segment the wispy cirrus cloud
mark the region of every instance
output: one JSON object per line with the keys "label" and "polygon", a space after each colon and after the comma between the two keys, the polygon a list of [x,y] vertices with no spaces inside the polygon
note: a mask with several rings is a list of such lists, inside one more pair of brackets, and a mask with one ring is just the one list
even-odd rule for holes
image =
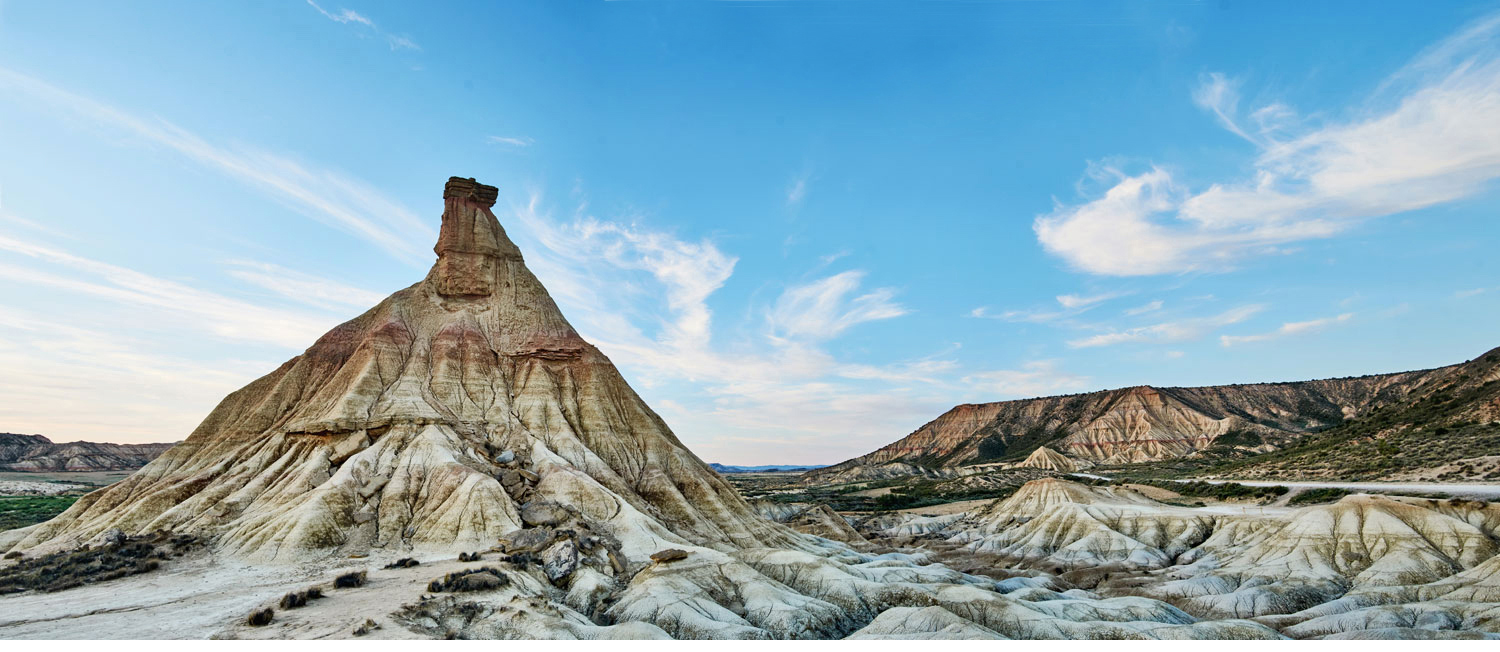
{"label": "wispy cirrus cloud", "polygon": [[1043,248],[1080,270],[1100,275],[1129,276],[1226,269],[1249,257],[1282,252],[1289,243],[1334,236],[1366,219],[1414,210],[1472,196],[1500,177],[1500,71],[1500,13],[1479,20],[1433,48],[1387,79],[1371,98],[1346,112],[1354,117],[1312,125],[1282,103],[1270,103],[1242,115],[1236,81],[1219,74],[1207,75],[1192,99],[1227,129],[1258,148],[1251,176],[1193,190],[1166,166],[1133,173],[1109,166],[1093,166],[1090,176],[1110,186],[1102,195],[1081,204],[1062,205],[1035,220],[1034,229]]}
{"label": "wispy cirrus cloud", "polygon": [[207,362],[183,358],[122,333],[119,328],[87,328],[9,306],[0,315],[0,380],[0,418],[7,430],[89,440],[125,443],[182,440],[223,396],[274,367],[275,362],[223,359]]}
{"label": "wispy cirrus cloud", "polygon": [[230,268],[227,273],[234,278],[269,291],[284,298],[318,307],[335,309],[341,307],[369,308],[383,301],[387,297],[380,293],[360,288],[268,263],[246,260],[231,260],[226,263]]}
{"label": "wispy cirrus cloud", "polygon": [[1013,322],[1040,323],[1054,322],[1082,314],[1107,301],[1132,294],[1126,291],[1117,291],[1089,295],[1067,294],[1054,297],[1062,309],[1041,308],[1008,310],[998,313],[992,313],[989,307],[981,307],[971,310],[970,316],[976,318],[996,319]]}
{"label": "wispy cirrus cloud", "polygon": [[785,201],[787,206],[795,208],[801,204],[807,195],[811,180],[811,174],[805,172],[794,179],[789,185],[787,189]]}
{"label": "wispy cirrus cloud", "polygon": [[1348,321],[1354,318],[1354,313],[1344,313],[1337,316],[1296,322],[1285,322],[1276,330],[1265,333],[1238,336],[1224,335],[1220,337],[1221,345],[1226,347],[1248,343],[1265,341],[1287,336],[1313,332],[1321,330],[1329,326]]}
{"label": "wispy cirrus cloud", "polygon": [[436,233],[429,224],[406,207],[363,182],[335,171],[301,164],[289,158],[249,148],[217,146],[191,132],[159,118],[141,118],[101,102],[72,93],[14,71],[0,67],[0,88],[8,89],[10,98],[30,100],[83,117],[94,123],[122,131],[177,152],[194,163],[248,185],[311,218],[357,236],[414,266],[427,265],[432,255],[423,243],[435,241]]}
{"label": "wispy cirrus cloud", "polygon": [[893,300],[896,291],[892,288],[880,288],[864,293],[858,293],[865,273],[858,270],[851,270],[787,288],[778,299],[769,316],[773,338],[805,338],[813,340],[823,340],[838,336],[851,327],[861,323],[899,317],[909,312]]}
{"label": "wispy cirrus cloud", "polygon": [[1217,328],[1242,322],[1265,309],[1265,305],[1248,305],[1231,309],[1216,315],[1183,319],[1099,334],[1066,342],[1070,348],[1093,348],[1128,343],[1163,343],[1188,341],[1202,338]]}
{"label": "wispy cirrus cloud", "polygon": [[534,139],[527,137],[515,137],[491,135],[486,138],[486,142],[490,144],[522,148],[528,147],[534,144]]}
{"label": "wispy cirrus cloud", "polygon": [[329,11],[318,4],[313,0],[307,0],[307,4],[328,19],[342,24],[359,26],[369,34],[384,40],[392,51],[405,49],[421,51],[420,47],[408,37],[393,34],[382,29],[371,19],[351,9],[341,8],[336,11]]}
{"label": "wispy cirrus cloud", "polygon": [[181,324],[215,336],[233,340],[262,342],[299,350],[339,322],[335,317],[280,309],[248,302],[119,266],[74,255],[64,251],[0,234],[0,249],[10,260],[0,259],[0,277],[28,285],[49,287],[61,292],[74,293],[171,316]]}
{"label": "wispy cirrus cloud", "polygon": [[1021,369],[988,371],[972,374],[963,378],[963,382],[992,395],[1006,398],[1043,396],[1074,391],[1087,387],[1088,378],[1064,371],[1057,360],[1039,360],[1026,363]]}

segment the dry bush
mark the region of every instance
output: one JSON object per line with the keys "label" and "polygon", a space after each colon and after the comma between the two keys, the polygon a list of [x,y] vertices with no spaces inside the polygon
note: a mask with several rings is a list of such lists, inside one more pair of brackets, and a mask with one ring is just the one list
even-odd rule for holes
{"label": "dry bush", "polygon": [[334,583],[335,588],[356,588],[364,586],[367,581],[367,571],[354,572],[346,573],[337,577]]}
{"label": "dry bush", "polygon": [[274,620],[274,610],[270,608],[263,609],[255,610],[250,613],[246,621],[248,625],[258,627],[268,625]]}
{"label": "dry bush", "polygon": [[429,583],[428,591],[433,593],[482,591],[499,589],[509,584],[509,578],[500,570],[490,567],[450,573]]}

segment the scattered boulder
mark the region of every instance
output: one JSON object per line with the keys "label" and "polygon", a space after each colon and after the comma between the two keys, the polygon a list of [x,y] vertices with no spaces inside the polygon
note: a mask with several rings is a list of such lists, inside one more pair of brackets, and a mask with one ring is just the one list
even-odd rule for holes
{"label": "scattered boulder", "polygon": [[541,553],[540,557],[544,572],[551,581],[557,582],[573,574],[579,566],[579,558],[577,545],[570,539],[565,539],[556,543]]}
{"label": "scattered boulder", "polygon": [[431,581],[428,586],[428,591],[433,593],[450,592],[467,592],[495,590],[509,585],[510,580],[503,572],[498,569],[490,567],[475,569],[450,573],[441,578]]}
{"label": "scattered boulder", "polygon": [[650,557],[652,561],[659,564],[672,562],[688,558],[688,553],[680,549],[666,549],[653,554]]}
{"label": "scattered boulder", "polygon": [[110,528],[93,539],[90,543],[90,547],[115,546],[119,546],[124,544],[127,540],[127,536],[120,528]]}
{"label": "scattered boulder", "polygon": [[534,552],[539,550],[555,539],[554,531],[548,528],[538,527],[518,530],[509,534],[502,541],[506,552],[513,554],[519,553]]}
{"label": "scattered boulder", "polygon": [[561,505],[550,501],[529,501],[521,506],[520,515],[523,522],[530,526],[536,527],[560,525],[571,517],[569,511]]}

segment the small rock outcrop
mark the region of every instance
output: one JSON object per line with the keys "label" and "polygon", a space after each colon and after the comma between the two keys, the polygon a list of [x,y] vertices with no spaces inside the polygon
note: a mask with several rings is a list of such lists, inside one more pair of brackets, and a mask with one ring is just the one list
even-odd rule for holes
{"label": "small rock outcrop", "polygon": [[1044,446],[1035,450],[1023,461],[1015,466],[1025,468],[1034,468],[1048,470],[1063,473],[1071,473],[1080,470],[1080,465],[1070,458]]}

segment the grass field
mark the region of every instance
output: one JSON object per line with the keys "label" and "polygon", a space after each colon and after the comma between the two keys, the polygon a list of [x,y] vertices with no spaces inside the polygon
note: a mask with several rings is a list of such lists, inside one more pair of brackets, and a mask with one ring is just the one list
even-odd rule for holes
{"label": "grass field", "polygon": [[64,511],[81,497],[76,495],[66,496],[46,496],[0,497],[0,531],[23,527],[48,520]]}

